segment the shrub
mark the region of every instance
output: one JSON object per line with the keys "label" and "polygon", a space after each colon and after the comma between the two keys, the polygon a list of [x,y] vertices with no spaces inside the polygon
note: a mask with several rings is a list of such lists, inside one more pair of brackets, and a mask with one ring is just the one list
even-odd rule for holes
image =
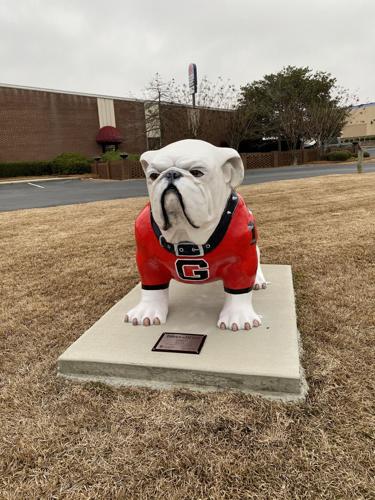
{"label": "shrub", "polygon": [[139,161],[140,157],[140,154],[132,153],[129,154],[127,159],[130,160],[135,161]]}
{"label": "shrub", "polygon": [[[103,161],[112,161],[121,160],[121,154],[123,154],[123,152],[118,150],[115,151],[108,151],[104,153],[101,157],[102,162]],[[127,158],[128,160],[139,161],[140,155],[135,153],[129,153]]]}
{"label": "shrub", "polygon": [[0,178],[3,177],[32,176],[52,175],[52,161],[23,161],[21,162],[8,162],[0,163]]}
{"label": "shrub", "polygon": [[349,159],[352,156],[350,152],[348,151],[333,151],[329,153],[328,153],[327,157],[328,161],[345,161]]}
{"label": "shrub", "polygon": [[77,153],[63,153],[56,157],[52,162],[52,173],[61,175],[74,174],[80,174],[87,173],[91,171],[90,161],[82,155]]}
{"label": "shrub", "polygon": [[109,150],[111,151],[106,151],[101,157],[102,161],[114,161],[123,159],[120,157],[121,151],[117,150]]}

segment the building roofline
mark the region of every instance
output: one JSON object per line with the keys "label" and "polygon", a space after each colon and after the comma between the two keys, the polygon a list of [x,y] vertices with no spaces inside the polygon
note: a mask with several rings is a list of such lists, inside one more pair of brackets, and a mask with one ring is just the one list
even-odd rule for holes
{"label": "building roofline", "polygon": [[135,101],[144,103],[146,100],[144,99],[114,96],[99,94],[95,94],[83,92],[70,91],[66,90],[61,90],[45,88],[29,86],[25,86],[5,83],[0,83],[0,87],[4,88],[8,88],[25,90],[54,93],[61,94],[76,95],[85,97],[89,97],[111,99],[116,100],[131,101],[131,102]]}
{"label": "building roofline", "polygon": [[369,106],[375,106],[375,102],[370,102],[368,103],[360,104],[356,105],[352,105],[351,107],[352,109],[357,108],[361,108]]}
{"label": "building roofline", "polygon": [[[154,102],[150,99],[130,98],[122,97],[99,94],[62,90],[44,88],[3,83],[0,82],[0,88],[7,88],[24,90],[44,92],[60,94],[75,95],[84,97],[88,97],[108,99],[124,101],[131,102],[141,102],[139,103]],[[182,106],[186,108],[193,108],[192,104],[177,103],[175,102],[161,101],[162,104],[170,105],[175,106]],[[206,109],[216,111],[233,111],[232,109],[211,107],[205,106],[196,106],[197,109]]]}

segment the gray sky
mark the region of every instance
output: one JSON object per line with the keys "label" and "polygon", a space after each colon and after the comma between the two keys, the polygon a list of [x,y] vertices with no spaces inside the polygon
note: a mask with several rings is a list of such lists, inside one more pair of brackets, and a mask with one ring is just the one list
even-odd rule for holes
{"label": "gray sky", "polygon": [[157,71],[166,79],[174,77],[179,82],[187,81],[187,68],[190,61],[198,65],[198,75],[214,80],[220,75],[239,85],[261,78],[265,73],[276,72],[286,65],[306,66],[330,72],[337,77],[339,83],[357,94],[361,102],[375,101],[375,38],[374,34],[375,0],[188,0],[0,0],[0,82],[22,85],[123,96],[141,96],[142,89]]}

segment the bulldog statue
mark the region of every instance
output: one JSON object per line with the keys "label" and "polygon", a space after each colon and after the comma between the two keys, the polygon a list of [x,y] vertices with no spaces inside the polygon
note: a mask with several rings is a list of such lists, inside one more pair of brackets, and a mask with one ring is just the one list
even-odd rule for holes
{"label": "bulldog statue", "polygon": [[222,329],[247,330],[260,325],[261,320],[252,307],[252,290],[267,287],[259,262],[259,252],[254,218],[235,188],[243,181],[244,169],[239,153],[233,149],[217,147],[200,140],[183,140],[171,144],[159,150],[144,152],[140,160],[146,176],[150,202],[138,216],[135,226],[137,253],[136,257],[142,285],[142,295],[139,304],[127,313],[124,321],[146,326],[165,323],[168,312],[168,289],[171,278],[181,282],[198,284],[218,280],[223,280],[225,295],[224,304],[218,319],[217,326]]}

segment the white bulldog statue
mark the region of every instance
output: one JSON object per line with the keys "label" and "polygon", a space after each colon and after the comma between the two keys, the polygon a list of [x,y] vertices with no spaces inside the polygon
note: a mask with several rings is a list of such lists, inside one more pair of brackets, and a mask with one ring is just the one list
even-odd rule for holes
{"label": "white bulldog statue", "polygon": [[217,147],[200,140],[183,140],[171,144],[159,150],[145,152],[140,159],[146,177],[150,201],[137,218],[135,227],[137,248],[137,262],[142,284],[142,295],[139,304],[127,313],[125,321],[137,325],[165,324],[168,313],[168,288],[171,278],[186,283],[205,283],[215,280],[223,280],[225,295],[224,304],[216,324],[220,329],[248,330],[261,324],[261,320],[254,310],[252,304],[252,290],[267,287],[259,262],[259,252],[254,218],[235,188],[243,181],[244,169],[239,153],[233,149]]}

